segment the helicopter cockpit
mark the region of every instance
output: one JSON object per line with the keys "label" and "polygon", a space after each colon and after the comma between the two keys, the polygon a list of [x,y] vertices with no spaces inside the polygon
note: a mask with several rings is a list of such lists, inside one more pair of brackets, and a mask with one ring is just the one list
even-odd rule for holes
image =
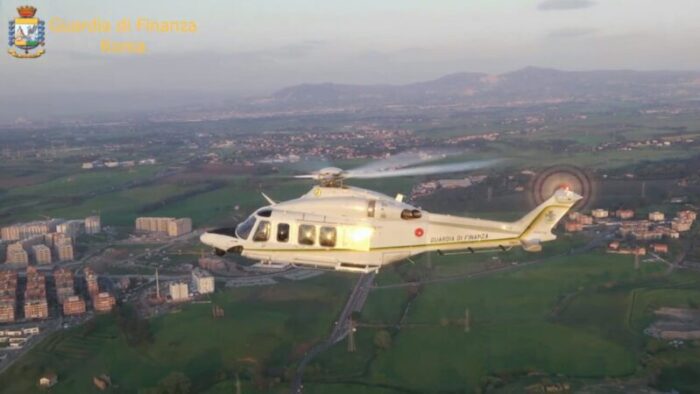
{"label": "helicopter cockpit", "polygon": [[235,236],[241,239],[246,240],[249,236],[256,223],[258,217],[262,217],[269,218],[272,212],[271,209],[263,208],[251,215],[244,221],[235,227]]}

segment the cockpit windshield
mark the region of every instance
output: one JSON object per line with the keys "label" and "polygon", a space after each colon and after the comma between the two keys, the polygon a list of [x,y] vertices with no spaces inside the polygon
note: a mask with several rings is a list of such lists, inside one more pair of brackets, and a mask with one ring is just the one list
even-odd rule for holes
{"label": "cockpit windshield", "polygon": [[243,222],[237,226],[236,231],[236,235],[241,239],[247,239],[256,221],[255,216],[251,216]]}

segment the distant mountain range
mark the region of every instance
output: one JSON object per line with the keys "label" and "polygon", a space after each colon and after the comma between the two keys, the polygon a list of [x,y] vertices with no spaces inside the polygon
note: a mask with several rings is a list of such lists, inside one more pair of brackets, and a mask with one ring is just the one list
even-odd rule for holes
{"label": "distant mountain range", "polygon": [[528,67],[517,71],[496,75],[481,73],[460,73],[448,75],[430,81],[399,85],[355,85],[328,83],[298,85],[279,90],[270,97],[256,103],[264,107],[287,108],[359,107],[401,105],[415,106],[434,105],[495,106],[522,105],[552,102],[633,101],[637,102],[696,99],[700,98],[700,72],[658,71],[566,71],[532,67]]}
{"label": "distant mountain range", "polygon": [[516,71],[500,74],[474,73],[456,73],[428,81],[397,85],[384,84],[360,85],[329,83],[308,83],[284,88],[264,97],[243,98],[224,92],[192,91],[172,91],[167,94],[149,91],[137,94],[121,92],[82,93],[69,96],[58,105],[55,96],[42,96],[30,99],[15,100],[15,105],[0,108],[0,126],[36,127],[57,122],[68,125],[137,122],[144,120],[157,121],[200,121],[301,114],[319,114],[364,112],[399,113],[415,113],[419,111],[446,111],[488,108],[505,108],[564,103],[589,103],[612,108],[616,104],[670,104],[691,100],[700,100],[700,71],[635,71],[627,70],[571,71],[532,67],[527,67]]}

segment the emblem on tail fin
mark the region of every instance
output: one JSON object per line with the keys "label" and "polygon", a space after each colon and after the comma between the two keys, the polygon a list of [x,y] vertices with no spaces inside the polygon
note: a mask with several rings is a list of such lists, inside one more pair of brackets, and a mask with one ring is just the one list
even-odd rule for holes
{"label": "emblem on tail fin", "polygon": [[546,215],[545,214],[547,222],[551,223],[555,221],[556,219],[556,215],[554,212],[550,211],[548,211]]}
{"label": "emblem on tail fin", "polygon": [[556,237],[551,231],[569,210],[583,197],[568,189],[559,189],[548,199],[516,223],[519,226],[523,229],[520,239],[523,245],[532,245],[531,250],[537,249],[533,245],[538,243],[556,239]]}

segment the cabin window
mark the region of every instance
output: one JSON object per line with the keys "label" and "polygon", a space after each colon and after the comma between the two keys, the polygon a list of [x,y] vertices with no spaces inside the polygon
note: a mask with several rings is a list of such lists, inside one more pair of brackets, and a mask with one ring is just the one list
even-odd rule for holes
{"label": "cabin window", "polygon": [[376,204],[376,200],[370,200],[368,203],[367,212],[367,216],[371,218],[375,217]]}
{"label": "cabin window", "polygon": [[272,211],[269,209],[265,209],[257,212],[257,215],[263,217],[270,217]]}
{"label": "cabin window", "polygon": [[316,230],[314,225],[300,225],[299,228],[298,243],[304,245],[314,245],[315,241],[315,236]]}
{"label": "cabin window", "polygon": [[264,242],[269,240],[270,232],[271,225],[269,221],[260,221],[258,226],[255,232],[253,237],[253,241],[260,242]]}
{"label": "cabin window", "polygon": [[236,233],[239,238],[243,239],[247,239],[254,225],[256,220],[254,216],[250,216],[249,218],[240,224],[236,227]]}
{"label": "cabin window", "polygon": [[285,223],[279,223],[277,227],[277,241],[280,242],[288,242],[289,238],[290,230],[289,232],[290,228],[289,224]]}
{"label": "cabin window", "polygon": [[321,227],[319,235],[319,242],[321,246],[330,247],[334,247],[336,243],[336,231],[335,227]]}

